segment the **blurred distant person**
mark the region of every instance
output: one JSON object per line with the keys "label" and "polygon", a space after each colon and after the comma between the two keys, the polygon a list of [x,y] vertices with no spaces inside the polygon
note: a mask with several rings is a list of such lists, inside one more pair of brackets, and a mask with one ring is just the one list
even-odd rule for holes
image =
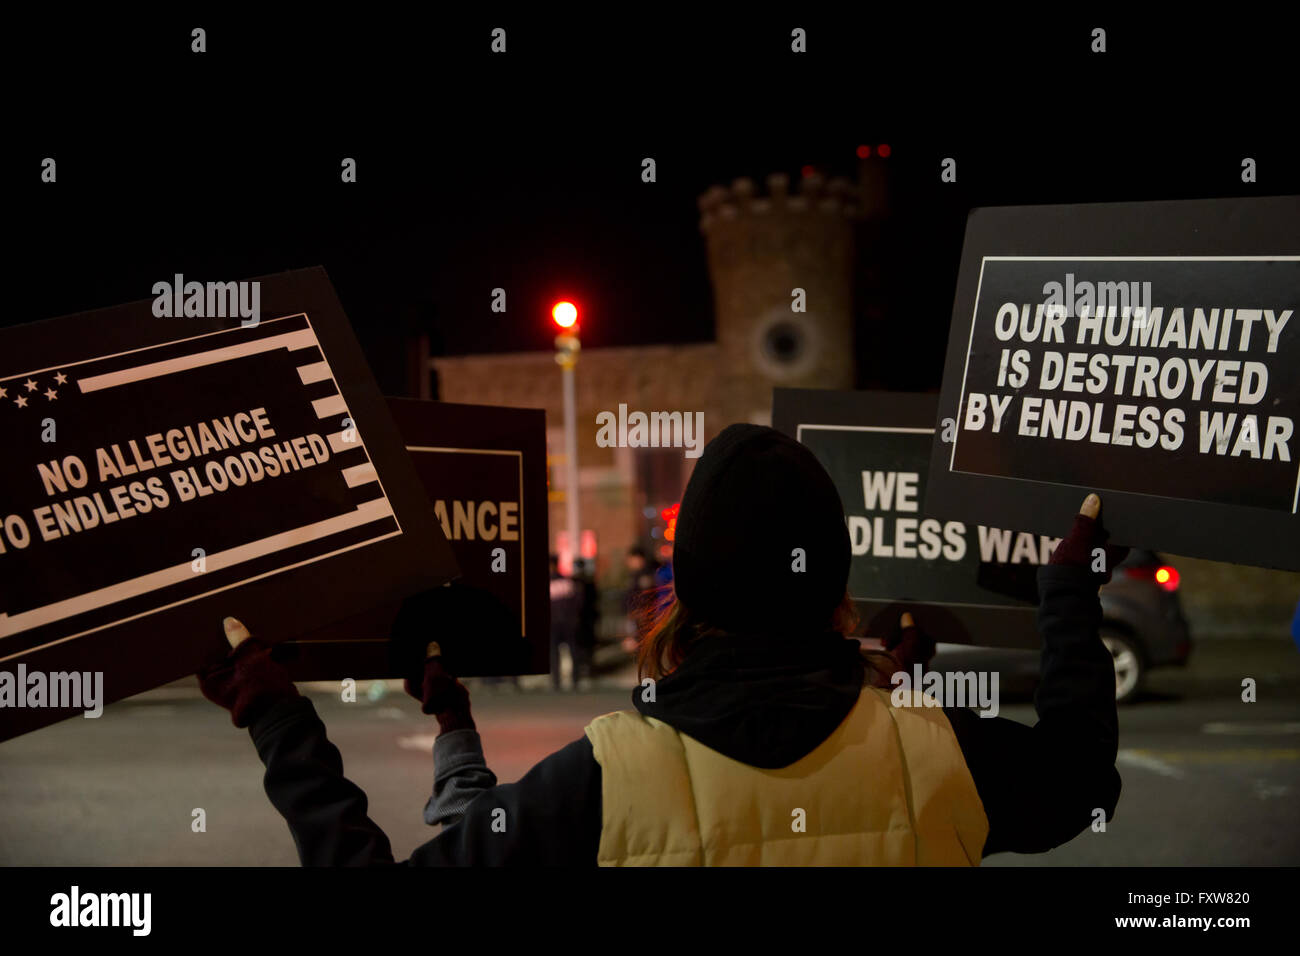
{"label": "blurred distant person", "polygon": [[590,559],[577,559],[575,563],[574,581],[579,597],[577,620],[573,650],[573,688],[577,690],[580,682],[585,683],[592,678],[599,617],[599,594],[595,579],[595,561]]}
{"label": "blurred distant person", "polygon": [[552,554],[550,560],[551,640],[550,672],[553,690],[563,690],[562,657],[562,648],[566,649],[574,669],[573,677],[576,683],[576,671],[578,655],[576,648],[580,618],[582,595],[578,582],[560,572],[558,555]]}
{"label": "blurred distant person", "polygon": [[655,576],[658,569],[657,563],[652,560],[645,548],[640,545],[634,545],[628,552],[624,562],[627,573],[627,588],[624,603],[625,612],[630,615],[634,613],[636,603],[640,596],[655,585]]}
{"label": "blurred distant person", "polygon": [[[911,694],[890,694],[891,676],[927,659],[934,645],[906,614],[885,641],[892,653],[862,650],[846,589],[851,547],[839,495],[826,472],[808,449],[771,428],[734,424],[709,443],[693,470],[681,504],[674,552],[674,587],[642,638],[639,669],[649,681],[633,691],[632,708],[596,718],[582,737],[541,761],[517,783],[485,787],[437,837],[415,850],[408,863],[419,865],[973,865],[995,851],[1041,852],[1066,842],[1115,809],[1120,792],[1113,662],[1099,635],[1099,587],[1110,575],[1091,572],[1095,549],[1104,548],[1112,568],[1122,551],[1107,548],[1098,498],[1090,494],[1039,577],[1042,672],[1033,727]],[[238,643],[225,667],[203,677],[204,693],[232,710],[236,725],[248,725],[266,767],[265,790],[290,827],[304,864],[388,864],[393,858],[387,837],[366,815],[366,795],[343,777],[341,762],[319,719],[266,654]],[[484,781],[485,763],[462,751],[461,770]],[[260,714],[241,709],[253,687],[266,692]],[[456,695],[438,707],[468,716],[468,695]]]}
{"label": "blurred distant person", "polygon": [[656,579],[658,564],[652,561],[646,550],[638,544],[629,549],[625,559],[625,567],[627,574],[627,583],[623,601],[623,648],[629,653],[635,653],[637,645],[636,632],[638,619],[641,612],[640,606],[646,595],[659,583]]}

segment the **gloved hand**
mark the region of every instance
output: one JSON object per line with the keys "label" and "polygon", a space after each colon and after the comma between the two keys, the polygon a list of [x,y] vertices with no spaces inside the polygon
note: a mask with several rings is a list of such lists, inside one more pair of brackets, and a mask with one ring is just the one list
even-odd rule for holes
{"label": "gloved hand", "polygon": [[463,729],[476,729],[470,710],[470,700],[468,690],[443,666],[439,645],[432,641],[427,648],[427,656],[419,686],[409,678],[404,683],[406,692],[422,703],[422,713],[434,715],[438,721],[441,732]]}
{"label": "gloved hand", "polygon": [[279,701],[300,696],[297,689],[282,666],[271,658],[269,646],[251,636],[242,623],[232,617],[226,617],[222,624],[232,649],[229,655],[219,663],[203,667],[198,673],[201,690],[205,697],[231,712],[233,725],[241,728],[248,727]]}
{"label": "gloved hand", "polygon": [[1049,562],[1054,565],[1061,564],[1092,568],[1094,561],[1094,549],[1104,548],[1104,572],[1096,572],[1099,584],[1109,583],[1114,569],[1129,554],[1129,548],[1125,546],[1107,545],[1109,534],[1102,525],[1100,517],[1101,501],[1096,494],[1089,494],[1084,500],[1069,532],[1057,546]]}
{"label": "gloved hand", "polygon": [[905,613],[900,616],[899,630],[887,634],[882,641],[885,649],[890,652],[898,663],[899,669],[911,674],[914,664],[927,665],[936,652],[936,642],[916,626],[913,616],[909,613]]}

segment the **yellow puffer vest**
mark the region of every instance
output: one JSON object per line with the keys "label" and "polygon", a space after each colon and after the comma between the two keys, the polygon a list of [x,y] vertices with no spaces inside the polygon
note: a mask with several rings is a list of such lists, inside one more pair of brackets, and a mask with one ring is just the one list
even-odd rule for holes
{"label": "yellow puffer vest", "polygon": [[604,715],[585,727],[602,772],[603,820],[598,856],[600,865],[737,866],[801,866],[978,865],[988,830],[986,815],[950,724],[940,708],[921,706],[921,693],[912,691],[912,707],[892,707],[889,691],[868,686],[841,725],[810,754],[782,769],[752,767],[708,748],[665,723],[630,710]]}

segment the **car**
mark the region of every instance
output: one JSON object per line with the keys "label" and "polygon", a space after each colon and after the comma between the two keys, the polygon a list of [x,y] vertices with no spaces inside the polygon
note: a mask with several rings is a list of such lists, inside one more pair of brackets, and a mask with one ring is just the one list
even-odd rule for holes
{"label": "car", "polygon": [[[1157,552],[1134,548],[1113,573],[1111,582],[1100,589],[1102,612],[1101,639],[1111,653],[1115,666],[1117,703],[1127,704],[1139,698],[1151,668],[1185,665],[1191,653],[1191,634],[1179,600],[1180,576],[1178,570]],[[935,671],[999,670],[1002,690],[1031,689],[1038,681],[1040,651],[981,647],[940,643],[930,666]]]}

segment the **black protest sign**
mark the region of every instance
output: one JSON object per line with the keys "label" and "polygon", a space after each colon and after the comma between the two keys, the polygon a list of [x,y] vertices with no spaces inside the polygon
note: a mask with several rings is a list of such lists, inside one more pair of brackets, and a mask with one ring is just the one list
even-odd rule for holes
{"label": "black protest sign", "polygon": [[401,655],[423,651],[428,641],[438,641],[448,668],[458,676],[510,675],[545,672],[549,666],[549,548],[545,420],[544,411],[389,398],[388,403],[408,453],[446,538],[450,540],[461,574],[451,585],[332,627],[303,640],[277,648],[277,654],[296,679],[407,677],[412,662]]}
{"label": "black protest sign", "polygon": [[1035,621],[1037,567],[1048,560],[1058,539],[935,517],[928,508],[924,494],[938,405],[937,397],[926,394],[779,389],[774,394],[773,425],[810,448],[836,483],[845,512],[853,552],[848,588],[869,634],[882,637],[895,628],[902,611],[911,611],[937,641],[990,646],[1033,648],[1039,644]]}
{"label": "black protest sign", "polygon": [[1233,562],[1300,570],[1300,198],[1283,198],[981,209],[969,218],[958,282],[940,408],[945,424],[934,443],[928,498],[934,510],[953,518],[979,518],[1047,532],[1090,491],[1102,493],[1105,524],[1120,543]]}
{"label": "black protest sign", "polygon": [[[183,676],[228,651],[220,623],[227,614],[241,619],[258,638],[274,643],[308,633],[328,623],[442,584],[456,573],[454,560],[324,270],[310,269],[248,281],[261,310],[249,318],[204,318],[202,301],[178,318],[152,300],[0,330],[0,513],[0,672],[38,674],[102,672],[104,700],[116,700]],[[27,697],[6,701],[0,676],[0,740],[78,712]]]}

